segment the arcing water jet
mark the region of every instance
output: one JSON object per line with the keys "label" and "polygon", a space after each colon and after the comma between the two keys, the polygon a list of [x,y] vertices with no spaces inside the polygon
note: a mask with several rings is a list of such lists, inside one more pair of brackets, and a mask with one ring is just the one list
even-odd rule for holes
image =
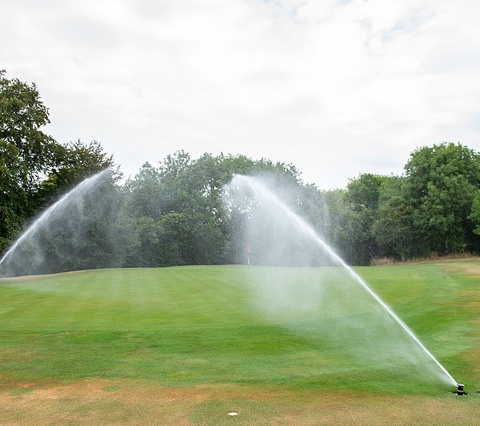
{"label": "arcing water jet", "polygon": [[65,206],[73,204],[81,204],[83,196],[91,190],[109,171],[105,170],[84,180],[52,205],[39,216],[21,235],[8,250],[0,260],[0,276],[9,276],[21,274],[25,274],[25,270],[29,270],[37,256],[41,256],[38,252],[38,248],[33,249],[32,258],[23,259],[24,255],[19,255],[19,251],[28,241],[32,240],[37,232],[42,229],[46,229],[50,225],[50,220],[56,219],[55,227],[59,221],[59,216],[63,216],[65,212],[62,210]]}
{"label": "arcing water jet", "polygon": [[414,342],[425,356],[434,363],[448,383],[457,386],[457,382],[444,367],[422,343],[413,332],[394,312],[367,284],[341,257],[337,255],[333,249],[317,234],[313,227],[306,222],[297,214],[290,209],[271,191],[256,178],[238,175],[233,178],[229,188],[249,188],[253,193],[261,202],[270,204],[276,212],[276,215],[280,211],[282,215],[294,224],[296,229],[322,249],[337,264],[346,270],[356,283],[360,285],[383,310]]}

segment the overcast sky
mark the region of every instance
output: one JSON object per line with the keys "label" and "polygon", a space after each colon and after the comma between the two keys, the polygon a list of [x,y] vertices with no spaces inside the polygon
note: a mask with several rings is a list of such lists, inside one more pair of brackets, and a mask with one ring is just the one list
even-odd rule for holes
{"label": "overcast sky", "polygon": [[0,15],[0,69],[5,69],[8,77],[36,83],[45,105],[50,109],[51,124],[44,130],[60,142],[98,140],[127,176],[135,174],[146,160],[155,165],[167,155],[183,148],[195,159],[204,153],[243,154],[254,159],[264,158],[296,165],[306,183],[314,183],[321,189],[343,188],[361,173],[400,174],[413,149],[451,140],[480,151],[480,2],[476,0],[227,0],[3,0]]}

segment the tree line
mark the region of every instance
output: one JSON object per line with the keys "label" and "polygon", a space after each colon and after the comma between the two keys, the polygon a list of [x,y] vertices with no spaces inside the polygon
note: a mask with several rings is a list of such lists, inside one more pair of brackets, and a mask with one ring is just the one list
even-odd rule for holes
{"label": "tree line", "polygon": [[106,169],[111,172],[84,202],[86,207],[81,214],[87,237],[81,241],[59,229],[45,232],[42,239],[59,270],[106,267],[164,266],[194,264],[221,264],[241,262],[246,243],[240,229],[249,219],[247,212],[229,210],[222,198],[222,190],[235,174],[269,176],[274,188],[283,188],[282,201],[309,222],[324,239],[351,265],[366,265],[379,258],[406,260],[437,254],[480,253],[480,158],[477,152],[459,143],[444,143],[419,148],[410,155],[401,176],[384,176],[366,173],[351,179],[345,189],[322,190],[315,185],[304,183],[298,170],[291,164],[273,162],[267,159],[254,160],[243,155],[205,154],[194,160],[184,150],[172,153],[155,165],[146,162],[134,177],[124,181],[118,167],[97,141],[86,143],[79,141],[61,144],[41,130],[49,121],[49,112],[42,102],[35,84],[28,84],[15,79],[7,79],[4,71],[0,71],[0,248],[4,253],[32,219],[85,178]]}

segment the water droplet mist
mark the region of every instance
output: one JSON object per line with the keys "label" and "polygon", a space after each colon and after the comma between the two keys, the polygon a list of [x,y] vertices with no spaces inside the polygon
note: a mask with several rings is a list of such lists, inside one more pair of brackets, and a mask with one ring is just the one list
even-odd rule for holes
{"label": "water droplet mist", "polygon": [[[224,189],[224,203],[234,229],[232,239],[240,246],[249,247],[245,282],[251,287],[255,308],[264,320],[289,329],[317,342],[327,355],[329,349],[344,360],[345,368],[352,369],[369,367],[384,371],[401,370],[400,365],[413,374],[420,374],[456,386],[456,381],[400,318],[367,284],[318,234],[294,209],[300,204],[294,200],[291,208],[276,195],[281,192],[277,187],[274,191],[259,178],[236,176]],[[0,261],[0,276],[50,273],[69,270],[69,258],[75,258],[76,265],[83,265],[87,268],[96,268],[96,259],[102,267],[116,267],[124,265],[122,259],[128,247],[118,243],[118,235],[129,227],[122,225],[122,212],[113,205],[114,198],[102,192],[102,186],[108,180],[109,172],[102,172],[82,182],[40,215],[10,248]],[[85,235],[93,231],[102,244],[90,245]],[[239,251],[239,263],[247,263],[247,252]],[[62,238],[56,238],[57,233],[62,233]],[[112,243],[115,234],[117,244]]]}
{"label": "water droplet mist", "polygon": [[[301,216],[279,199],[259,178],[236,176],[225,190],[226,204],[248,216],[243,238],[251,245],[250,261],[254,264],[268,266],[252,275],[256,281],[254,289],[258,309],[273,321],[307,334],[312,324],[323,324],[322,332],[315,334],[322,338],[326,345],[345,345],[345,353],[350,353],[355,359],[362,358],[373,366],[396,368],[401,361],[413,364],[422,375],[428,372],[446,383],[456,386],[456,381],[413,332],[398,316],[367,284],[317,233]],[[304,268],[321,264],[324,268]],[[342,335],[348,335],[350,340],[342,341]]]}

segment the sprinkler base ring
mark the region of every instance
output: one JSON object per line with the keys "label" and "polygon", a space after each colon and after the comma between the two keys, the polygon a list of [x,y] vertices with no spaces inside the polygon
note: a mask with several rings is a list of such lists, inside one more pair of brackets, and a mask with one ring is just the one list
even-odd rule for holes
{"label": "sprinkler base ring", "polygon": [[467,395],[467,392],[464,391],[464,385],[462,384],[457,384],[457,391],[453,392],[453,394],[460,395]]}

